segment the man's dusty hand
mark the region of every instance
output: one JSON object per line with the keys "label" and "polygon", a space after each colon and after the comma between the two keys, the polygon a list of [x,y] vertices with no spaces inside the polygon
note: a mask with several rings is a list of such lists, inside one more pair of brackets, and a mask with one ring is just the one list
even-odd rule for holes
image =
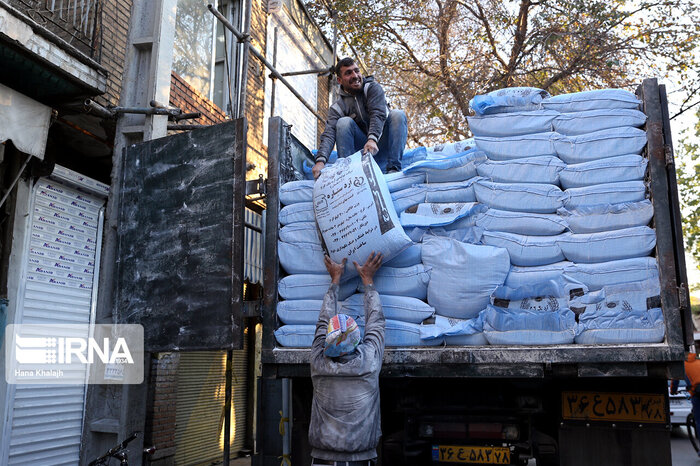
{"label": "man's dusty hand", "polygon": [[324,255],[324,263],[331,278],[331,282],[335,284],[339,284],[342,275],[348,258],[344,258],[340,264],[336,263],[330,259],[329,255]]}
{"label": "man's dusty hand", "polygon": [[313,166],[312,171],[313,176],[315,180],[320,176],[321,172],[325,165],[325,163],[321,161],[319,161]]}
{"label": "man's dusty hand", "polygon": [[363,153],[368,152],[372,155],[376,155],[377,154],[379,150],[376,142],[372,139],[368,139],[363,148]]}
{"label": "man's dusty hand", "polygon": [[364,285],[369,285],[373,284],[373,278],[377,270],[381,267],[382,259],[383,258],[382,253],[377,253],[377,254],[373,251],[361,267],[357,262],[353,261],[353,263],[359,274]]}

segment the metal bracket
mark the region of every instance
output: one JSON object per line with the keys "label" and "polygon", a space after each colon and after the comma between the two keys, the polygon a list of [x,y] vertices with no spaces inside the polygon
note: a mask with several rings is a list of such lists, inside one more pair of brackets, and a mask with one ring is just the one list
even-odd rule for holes
{"label": "metal bracket", "polygon": [[675,163],[672,145],[666,144],[664,146],[664,153],[666,166],[673,166]]}
{"label": "metal bracket", "polygon": [[266,181],[261,173],[258,179],[252,180],[246,180],[246,196],[254,194],[258,194],[264,196],[266,195]]}

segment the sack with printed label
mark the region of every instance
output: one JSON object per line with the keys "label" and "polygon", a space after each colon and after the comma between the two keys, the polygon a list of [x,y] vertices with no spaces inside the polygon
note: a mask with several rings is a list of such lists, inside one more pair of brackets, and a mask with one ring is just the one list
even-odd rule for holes
{"label": "sack with printed label", "polygon": [[612,311],[646,311],[661,307],[660,284],[657,278],[647,279],[647,280],[608,285],[597,291],[585,293],[571,300],[570,308],[577,314],[601,311],[605,309]]}
{"label": "sack with printed label", "polygon": [[559,173],[559,179],[564,189],[581,187],[606,183],[614,183],[627,181],[642,180],[644,177],[647,165],[647,160],[639,155],[625,155],[614,157],[596,160],[579,164],[569,165]]}
{"label": "sack with printed label", "polygon": [[474,96],[469,103],[470,108],[478,115],[483,115],[508,112],[533,110],[542,109],[541,104],[544,99],[550,97],[549,93],[542,89],[531,87],[510,87],[493,91],[486,94]]}
{"label": "sack with printed label", "polygon": [[604,308],[596,312],[585,312],[579,316],[579,333],[575,341],[579,344],[615,344],[638,343],[659,343],[664,340],[665,330],[662,308],[638,311],[612,311]]}
{"label": "sack with printed label", "polygon": [[426,158],[431,159],[437,159],[454,156],[458,156],[458,155],[475,148],[475,142],[473,138],[470,138],[465,140],[447,143],[441,143],[426,148]]}
{"label": "sack with printed label", "polygon": [[558,215],[554,214],[543,214],[524,212],[517,212],[494,209],[489,209],[476,217],[475,225],[487,231],[496,231],[519,234],[520,235],[543,236],[550,236],[557,235],[563,232],[567,229],[567,222]]}
{"label": "sack with printed label", "polygon": [[509,254],[505,249],[464,243],[450,238],[428,235],[423,238],[423,263],[433,269],[428,287],[428,303],[436,309],[436,313],[443,316],[467,319],[475,317],[488,304],[490,295],[497,286],[502,285],[508,273],[510,266]]}
{"label": "sack with printed label", "polygon": [[430,203],[472,202],[476,201],[474,190],[474,184],[482,178],[478,177],[474,177],[465,181],[442,183],[432,183],[418,185],[425,189],[425,202]]}
{"label": "sack with printed label", "polygon": [[517,310],[542,311],[556,311],[561,309],[570,308],[570,302],[586,294],[588,290],[584,284],[575,281],[564,275],[560,275],[556,279],[544,281],[535,284],[527,285],[516,288],[511,288],[505,285],[497,288],[493,293],[490,300],[491,306]]}
{"label": "sack with printed label", "polygon": [[553,124],[554,131],[566,135],[578,135],[602,130],[612,128],[628,126],[637,127],[643,126],[646,120],[646,115],[641,111],[634,109],[598,109],[580,112],[570,113],[561,113],[554,119]]}
{"label": "sack with printed label", "polygon": [[537,133],[552,132],[552,123],[559,113],[551,110],[534,110],[532,111],[524,111],[471,116],[467,117],[470,129],[476,137],[488,136],[489,137],[503,137]]}
{"label": "sack with printed label", "polygon": [[427,324],[427,320],[420,328],[421,338],[428,340],[438,339],[444,341],[446,345],[465,346],[480,346],[488,344],[483,332],[483,322],[481,316],[470,319],[459,319],[437,315],[432,319],[435,323]]}
{"label": "sack with printed label", "polygon": [[559,173],[566,167],[565,163],[555,156],[544,156],[542,157],[530,157],[519,159],[500,161],[495,161],[489,160],[477,166],[477,171],[480,176],[488,178],[492,181],[504,183],[532,183],[557,184],[559,180]]}
{"label": "sack with printed label", "polygon": [[412,187],[391,193],[391,200],[396,212],[400,213],[411,207],[419,204],[425,202],[426,189],[424,185],[420,184],[412,186]]}
{"label": "sack with printed label", "polygon": [[567,344],[573,343],[577,332],[577,326],[574,313],[569,309],[562,309],[554,311],[544,311],[516,310],[489,305],[484,311],[483,317],[484,323],[484,333],[490,345],[544,345]]}
{"label": "sack with printed label", "polygon": [[499,160],[497,161],[546,156],[557,156],[553,140],[562,136],[557,133],[553,132],[540,133],[506,137],[476,137],[475,140],[477,148],[486,153],[489,160]]}
{"label": "sack with printed label", "polygon": [[341,158],[334,164],[324,169],[314,186],[313,203],[316,220],[330,258],[338,263],[347,258],[346,273],[353,275],[357,273],[352,261],[363,264],[372,251],[383,253],[384,260],[389,261],[412,244],[401,226],[393,204],[383,175],[371,155],[358,152],[346,158]]}
{"label": "sack with printed label", "polygon": [[544,108],[558,111],[562,113],[587,111],[589,110],[619,108],[637,109],[641,103],[633,93],[622,89],[602,89],[573,93],[563,94],[543,99],[542,104]]}
{"label": "sack with printed label", "polygon": [[558,210],[559,216],[564,219],[573,233],[590,233],[642,226],[648,225],[653,216],[653,207],[650,200],[646,199],[638,202],[584,206],[570,209],[562,208]]}
{"label": "sack with printed label", "polygon": [[648,256],[654,248],[656,243],[656,235],[654,230],[646,226],[635,227],[594,233],[576,234],[562,234],[557,241],[563,253],[567,260],[578,263],[585,263],[604,262],[637,257]]}
{"label": "sack with printed label", "polygon": [[488,208],[483,204],[472,202],[467,203],[422,203],[407,209],[401,213],[400,221],[404,227],[436,227],[450,225],[462,218],[475,215],[485,211]]}

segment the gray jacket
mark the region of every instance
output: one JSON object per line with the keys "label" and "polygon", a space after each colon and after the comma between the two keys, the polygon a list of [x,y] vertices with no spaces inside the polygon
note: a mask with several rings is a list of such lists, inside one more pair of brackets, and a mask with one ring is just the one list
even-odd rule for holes
{"label": "gray jacket", "polygon": [[324,298],[312,346],[310,370],[314,389],[309,434],[309,440],[314,458],[336,461],[361,461],[377,457],[376,448],[381,435],[380,416],[379,376],[384,350],[385,321],[378,293],[373,286],[367,286],[364,294],[365,324],[364,338],[352,354],[336,358],[328,358],[322,353],[329,319],[336,314],[338,299],[338,285],[331,284]]}
{"label": "gray jacket", "polygon": [[320,161],[326,163],[335,143],[337,121],[342,117],[351,117],[368,137],[378,142],[381,137],[388,113],[388,109],[383,88],[372,76],[363,77],[363,92],[358,95],[345,92],[342,87],[339,92],[340,98],[330,107],[324,131],[321,136],[321,142],[315,159],[316,163]]}

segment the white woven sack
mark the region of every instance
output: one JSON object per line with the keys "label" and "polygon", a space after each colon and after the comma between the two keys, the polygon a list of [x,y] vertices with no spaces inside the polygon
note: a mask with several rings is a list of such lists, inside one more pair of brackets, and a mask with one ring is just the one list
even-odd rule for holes
{"label": "white woven sack", "polygon": [[371,155],[358,152],[349,157],[340,159],[334,164],[324,169],[314,187],[314,209],[317,223],[330,258],[338,263],[347,258],[346,272],[357,274],[352,261],[363,264],[372,251],[381,252],[387,262],[412,244],[400,224],[383,175]]}
{"label": "white woven sack", "polygon": [[312,180],[303,180],[301,181],[293,181],[285,183],[279,188],[279,198],[281,203],[285,205],[301,202],[312,202],[314,181]]}
{"label": "white woven sack", "polygon": [[518,234],[520,235],[543,236],[551,236],[560,234],[567,229],[567,222],[557,214],[543,214],[524,212],[517,212],[494,209],[490,209],[476,217],[475,225],[487,231],[498,231]]}
{"label": "white woven sack", "polygon": [[607,129],[575,136],[561,136],[553,138],[553,142],[556,153],[566,164],[576,164],[604,158],[630,154],[641,154],[647,140],[646,132],[640,129],[632,127],[620,127]]}
{"label": "white woven sack", "polygon": [[314,215],[313,202],[300,202],[291,204],[280,209],[278,218],[280,225],[285,225],[297,222],[314,222],[315,218]]}
{"label": "white woven sack", "polygon": [[279,240],[290,243],[309,243],[321,246],[321,239],[315,222],[295,222],[282,227],[279,231]]}
{"label": "white woven sack", "polygon": [[554,145],[554,139],[562,136],[554,132],[541,133],[506,137],[476,137],[475,139],[477,148],[486,153],[489,160],[509,160],[523,158],[545,156],[556,156],[557,154]]}
{"label": "white woven sack", "polygon": [[[284,299],[323,299],[331,283],[331,279],[327,272],[323,275],[307,274],[295,274],[289,275],[281,279],[278,283],[278,291],[280,296]],[[355,277],[340,283],[338,295],[338,299],[343,300],[353,294],[357,289],[359,279]]]}
{"label": "white woven sack", "polygon": [[578,234],[613,230],[648,225],[653,216],[653,207],[650,200],[646,199],[638,202],[584,206],[573,209],[562,208],[557,211],[559,215],[567,224],[572,232]]}
{"label": "white woven sack", "polygon": [[636,257],[648,256],[654,248],[656,243],[656,235],[654,230],[646,226],[637,227],[592,233],[580,234],[563,234],[558,239],[558,243],[567,260],[578,263],[586,263],[605,262]]}
{"label": "white woven sack", "polygon": [[608,285],[614,285],[627,282],[643,281],[650,279],[654,279],[658,280],[658,270],[655,258],[649,257],[642,257],[598,263],[582,263],[578,264],[569,262],[566,268],[565,273],[574,279],[585,284],[591,291],[599,290]]}
{"label": "white woven sack", "polygon": [[490,208],[522,212],[553,213],[563,206],[564,194],[558,186],[548,184],[526,183],[495,183],[481,180],[475,184],[475,193],[478,201],[485,204]]}
{"label": "white woven sack", "polygon": [[434,307],[439,315],[464,319],[476,317],[487,305],[491,294],[496,287],[503,284],[510,267],[510,260],[506,249],[464,243],[450,238],[428,235],[423,238],[423,263],[433,269],[428,287],[428,303]]}
{"label": "white woven sack", "polygon": [[637,109],[641,103],[633,93],[622,89],[602,89],[575,93],[563,94],[544,99],[541,104],[544,108],[558,111],[563,113],[568,112],[577,112],[600,109],[621,108]]}
{"label": "white woven sack", "polygon": [[592,185],[627,181],[642,180],[645,174],[647,165],[647,161],[644,157],[637,155],[623,155],[577,164],[569,165],[559,173],[559,179],[561,184],[564,189],[588,186]]}
{"label": "white woven sack", "polygon": [[645,186],[643,181],[628,181],[617,183],[608,183],[577,188],[572,188],[565,190],[564,205],[565,209],[575,209],[587,206],[605,205],[625,203],[642,201],[645,197]]}
{"label": "white woven sack", "polygon": [[599,109],[580,112],[570,113],[561,113],[554,119],[553,123],[554,131],[566,135],[578,135],[598,131],[605,129],[627,126],[639,127],[643,126],[646,120],[646,115],[641,111],[634,109]]}
{"label": "white woven sack", "polygon": [[552,131],[552,123],[559,113],[551,110],[533,110],[485,115],[467,116],[469,128],[476,137],[488,136],[493,137],[501,137],[548,132]]}
{"label": "white woven sack", "polygon": [[490,160],[477,166],[477,171],[480,176],[488,178],[492,181],[504,183],[534,183],[557,184],[559,180],[559,174],[567,165],[557,157],[553,156],[543,156],[541,157],[530,157],[519,159],[500,161]]}
{"label": "white woven sack", "polygon": [[486,245],[508,249],[511,264],[518,266],[535,266],[551,264],[564,260],[564,256],[557,242],[558,236],[528,236],[510,233],[493,231],[484,231],[482,241]]}

